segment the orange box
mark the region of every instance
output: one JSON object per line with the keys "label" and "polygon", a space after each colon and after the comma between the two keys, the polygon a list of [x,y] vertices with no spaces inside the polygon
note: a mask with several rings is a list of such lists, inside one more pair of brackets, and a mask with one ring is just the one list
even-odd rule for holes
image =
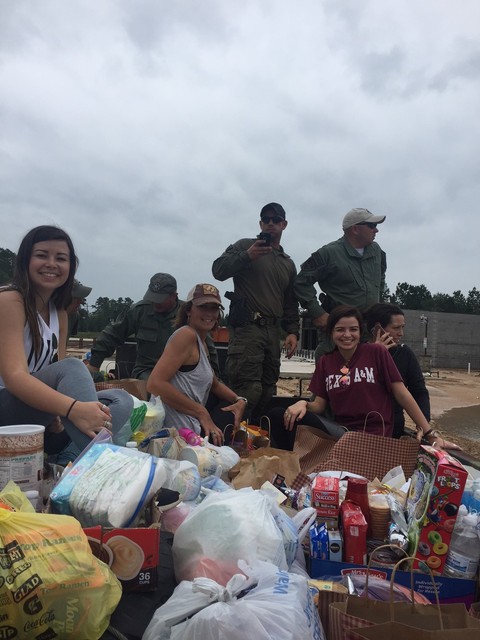
{"label": "orange box", "polygon": [[312,505],[316,510],[318,516],[329,518],[334,518],[338,517],[339,511],[339,479],[334,477],[328,477],[316,476],[311,491],[311,501]]}
{"label": "orange box", "polygon": [[414,568],[426,571],[426,564],[436,576],[442,573],[448,553],[452,534],[468,473],[461,463],[446,452],[429,446],[421,446],[417,458],[417,466],[412,476],[406,505],[408,529],[409,555],[415,556]]}
{"label": "orange box", "polygon": [[157,583],[159,556],[160,530],[156,528],[107,529],[100,526],[83,529],[89,541],[93,554],[108,565],[122,583],[123,591],[146,591],[155,590]]}

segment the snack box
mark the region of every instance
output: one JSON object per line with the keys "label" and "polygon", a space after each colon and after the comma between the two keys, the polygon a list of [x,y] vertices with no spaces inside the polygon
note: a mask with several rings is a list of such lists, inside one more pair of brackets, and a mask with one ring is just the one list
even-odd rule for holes
{"label": "snack box", "polygon": [[421,569],[426,564],[436,576],[442,574],[449,549],[451,538],[468,473],[461,463],[446,452],[429,446],[422,446],[419,451],[416,468],[412,476],[406,506],[408,528],[407,533],[409,544],[408,553],[417,558],[413,567]]}
{"label": "snack box", "polygon": [[[435,586],[438,592],[440,602],[445,604],[454,603],[464,603],[467,609],[477,600],[477,584],[475,580],[471,580],[442,576],[434,576]],[[309,574],[312,578],[321,579],[325,577],[332,578],[336,576],[347,576],[352,573],[364,575],[368,570],[365,565],[310,558]],[[414,590],[428,598],[432,603],[436,603],[435,589],[430,575],[415,570],[413,577]],[[397,583],[410,588],[412,574],[408,571],[396,571],[395,578]],[[388,580],[391,576],[391,568],[370,568],[370,575]]]}
{"label": "snack box", "polygon": [[339,479],[335,477],[327,477],[317,476],[314,480],[311,491],[311,504],[316,510],[318,516],[329,518],[337,518],[339,511]]}
{"label": "snack box", "polygon": [[83,529],[87,537],[94,555],[108,565],[122,583],[123,591],[150,591],[156,589],[159,557],[160,530],[156,528],[109,529],[98,526]]}
{"label": "snack box", "polygon": [[366,564],[367,548],[367,533],[368,525],[360,507],[356,504],[348,500],[343,500],[341,507],[341,529],[343,536],[343,560],[360,564]]}

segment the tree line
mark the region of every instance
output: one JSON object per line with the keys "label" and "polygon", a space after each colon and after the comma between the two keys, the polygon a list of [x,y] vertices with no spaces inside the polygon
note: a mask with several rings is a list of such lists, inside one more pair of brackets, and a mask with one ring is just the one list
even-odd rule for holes
{"label": "tree line", "polygon": [[[387,287],[384,296],[385,301],[394,303],[404,309],[415,309],[429,311],[469,314],[480,314],[480,291],[475,287],[465,295],[459,289],[452,294],[440,293],[431,294],[425,285],[412,285],[405,282],[397,284],[395,291],[391,293]],[[134,302],[130,297],[121,297],[116,300],[105,297],[99,297],[93,305],[85,303],[80,309],[79,331],[97,332],[101,330]],[[15,254],[8,249],[0,249],[0,285],[8,282],[12,279]]]}

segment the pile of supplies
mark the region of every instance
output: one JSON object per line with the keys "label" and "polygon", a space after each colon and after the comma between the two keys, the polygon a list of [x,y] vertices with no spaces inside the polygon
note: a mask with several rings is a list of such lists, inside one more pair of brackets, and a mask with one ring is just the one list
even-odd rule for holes
{"label": "pile of supplies", "polygon": [[[480,474],[468,469],[447,453],[426,445],[419,448],[416,467],[409,479],[398,466],[379,479],[336,469],[302,476],[297,454],[270,448],[267,434],[243,427],[242,450],[234,446],[215,447],[188,429],[163,429],[162,403],[155,399],[137,402],[124,434],[124,446],[113,444],[109,433],[103,430],[68,468],[51,470],[44,500],[11,481],[0,484],[0,592],[2,637],[98,640],[105,631],[122,593],[155,591],[159,578],[159,549],[165,531],[173,536],[173,569],[178,586],[142,629],[144,640],[246,638],[288,640],[351,640],[366,637],[382,624],[393,624],[391,610],[401,612],[402,624],[408,628],[435,629],[442,615],[454,629],[468,629],[469,638],[480,637],[480,623],[466,611],[475,602],[479,559]],[[437,596],[443,608],[437,616],[430,613]]]}

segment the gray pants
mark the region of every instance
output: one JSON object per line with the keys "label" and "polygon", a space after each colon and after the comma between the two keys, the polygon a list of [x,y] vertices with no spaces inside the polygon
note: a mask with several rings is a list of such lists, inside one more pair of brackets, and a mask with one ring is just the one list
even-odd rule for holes
{"label": "gray pants", "polygon": [[[48,386],[65,395],[81,401],[99,401],[108,406],[112,416],[112,424],[113,440],[128,420],[133,408],[133,401],[130,395],[122,390],[109,390],[96,392],[92,377],[86,367],[78,358],[67,358],[50,365],[32,375]],[[0,426],[24,424],[36,424],[48,426],[56,416],[36,409],[24,403],[5,388],[0,388]],[[62,417],[62,422],[66,431],[74,444],[82,451],[90,443],[91,439],[77,428],[70,420]]]}

